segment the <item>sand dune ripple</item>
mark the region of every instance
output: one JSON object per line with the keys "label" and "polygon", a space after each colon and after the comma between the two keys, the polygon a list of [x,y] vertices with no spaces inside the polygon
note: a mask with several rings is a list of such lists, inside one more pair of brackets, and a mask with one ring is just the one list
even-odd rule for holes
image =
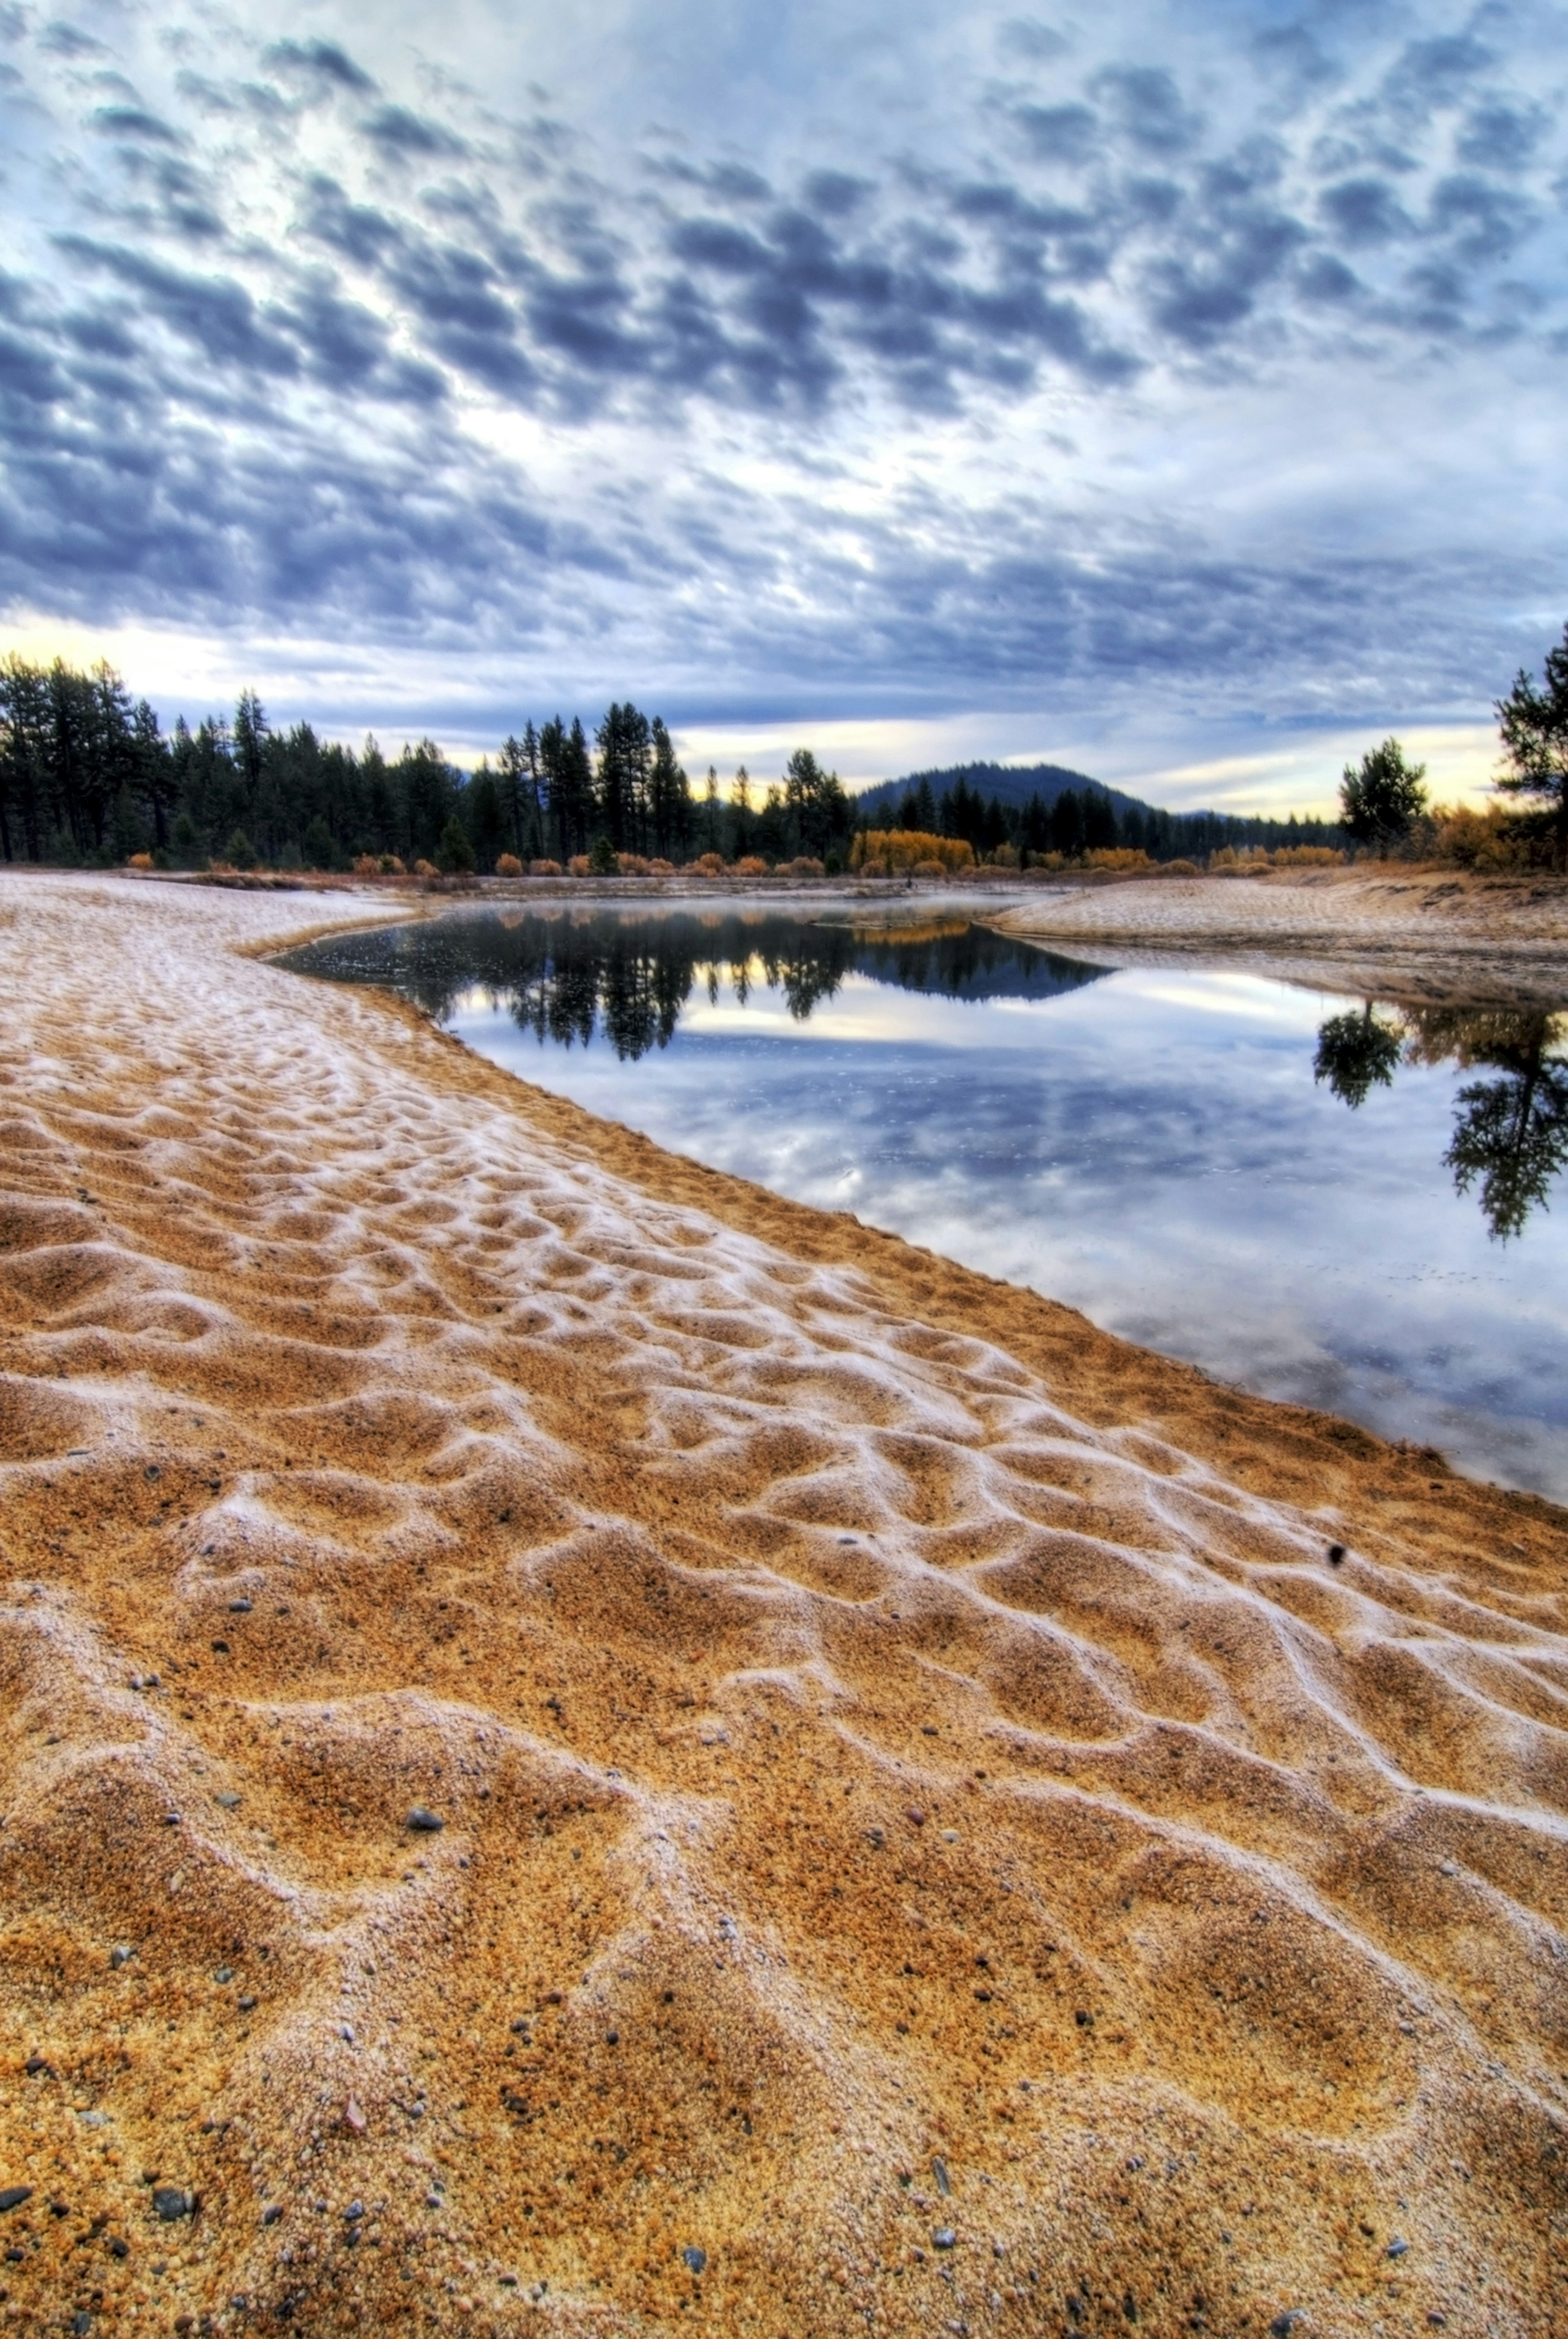
{"label": "sand dune ripple", "polygon": [[[1568,2328],[1568,1545],[1562,1515],[1310,1415],[1251,1402],[1108,1339],[1061,1309],[692,1168],[507,1081],[388,1002],[308,984],[243,954],[300,923],[299,904],[150,884],[0,879],[0,2185],[34,2190],[0,2217],[4,2310],[25,2329],[291,2329],[836,2332],[1266,2331],[1547,2333]],[[193,2214],[161,2219],[155,2192],[190,2194]]]}

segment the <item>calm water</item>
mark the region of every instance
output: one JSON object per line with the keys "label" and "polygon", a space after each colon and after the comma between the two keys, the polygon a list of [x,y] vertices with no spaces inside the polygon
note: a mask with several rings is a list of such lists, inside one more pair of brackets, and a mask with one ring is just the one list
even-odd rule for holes
{"label": "calm water", "polygon": [[314,946],[286,962],[302,972],[394,986],[497,1062],[679,1150],[810,1203],[842,1210],[1080,1308],[1100,1325],[1255,1389],[1348,1415],[1386,1434],[1438,1445],[1461,1468],[1568,1499],[1568,1018],[1490,1009],[1409,1012],[1301,991],[1228,969],[1109,972],[988,933],[958,913],[897,927],[818,922],[769,909],[579,910],[477,912]]}

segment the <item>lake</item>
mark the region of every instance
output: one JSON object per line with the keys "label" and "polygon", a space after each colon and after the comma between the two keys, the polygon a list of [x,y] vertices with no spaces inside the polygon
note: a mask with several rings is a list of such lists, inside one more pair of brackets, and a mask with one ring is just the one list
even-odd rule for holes
{"label": "lake", "polygon": [[1522,1007],[1405,1011],[1292,987],[1220,965],[1111,972],[991,933],[961,910],[871,921],[819,903],[809,913],[729,903],[475,910],[311,945],[282,961],[301,973],[392,987],[499,1065],[679,1151],[807,1203],[842,1211],[1079,1308],[1104,1327],[1251,1389],[1346,1415],[1387,1436],[1435,1446],[1470,1474],[1568,1497],[1568,1018]]}

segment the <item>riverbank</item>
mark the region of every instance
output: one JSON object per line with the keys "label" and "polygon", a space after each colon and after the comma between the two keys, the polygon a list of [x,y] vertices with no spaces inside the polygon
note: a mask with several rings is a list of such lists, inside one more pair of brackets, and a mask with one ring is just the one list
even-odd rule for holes
{"label": "riverbank", "polygon": [[1560,1008],[1568,998],[1568,883],[1549,874],[1478,878],[1450,871],[1364,864],[1340,869],[1271,871],[1262,875],[1150,880],[1040,893],[987,915],[988,923],[1043,943],[1090,948],[1101,962],[1131,965],[1214,953],[1276,979],[1414,1004],[1529,1002]]}
{"label": "riverbank", "polygon": [[385,920],[385,903],[94,880],[0,878],[4,1544],[0,2186],[33,2188],[5,2217],[8,2305],[32,2328],[90,2311],[109,2327],[346,2330],[377,2315],[401,2329],[800,2332],[1089,2329],[1263,2331],[1298,2310],[1311,2331],[1548,2332],[1568,2310],[1557,2244],[1568,2121],[1561,1976],[1568,1948],[1568,1518],[1328,1418],[1237,1396],[1037,1298],[692,1164],[507,1078],[384,997],[305,983],[258,958],[304,925]]}

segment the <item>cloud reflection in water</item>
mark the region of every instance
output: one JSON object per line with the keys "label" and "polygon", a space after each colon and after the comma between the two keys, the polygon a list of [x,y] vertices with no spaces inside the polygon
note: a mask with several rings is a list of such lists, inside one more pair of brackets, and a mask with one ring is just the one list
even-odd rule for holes
{"label": "cloud reflection in water", "polygon": [[1265,1393],[1346,1413],[1388,1435],[1433,1443],[1478,1474],[1568,1497],[1568,1217],[1548,1208],[1568,1147],[1568,1071],[1551,1017],[1355,1007],[1230,970],[1105,974],[954,919],[875,932],[766,913],[560,912],[465,916],[317,947],[296,962],[351,979],[392,982],[492,1060],[676,1150],[820,1207],[838,1209],[1081,1308],[1101,1325]]}

